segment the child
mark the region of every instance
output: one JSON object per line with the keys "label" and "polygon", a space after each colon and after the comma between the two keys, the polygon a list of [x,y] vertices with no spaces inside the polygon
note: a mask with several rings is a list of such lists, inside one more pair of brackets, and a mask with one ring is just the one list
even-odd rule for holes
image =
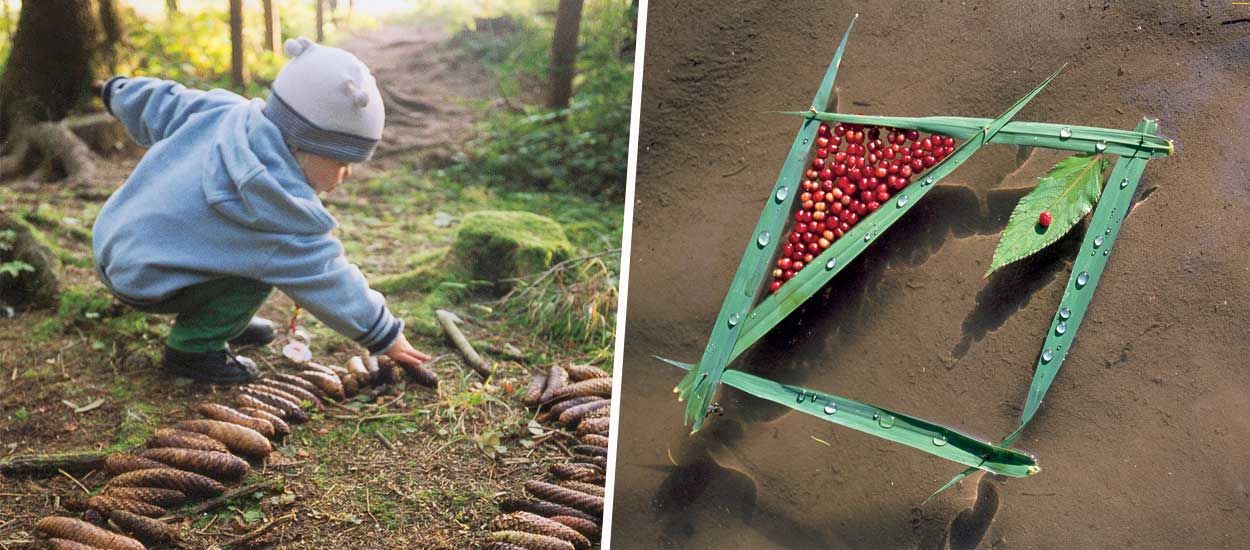
{"label": "child", "polygon": [[276,286],[332,329],[352,338],[375,355],[384,354],[399,362],[418,365],[430,358],[410,345],[402,333],[403,322],[390,313],[381,294],[370,289],[359,269],[346,261],[341,243],[330,233],[336,224],[317,196],[335,189],[351,172],[351,164],[368,160],[382,135],[384,111],[378,88],[367,67],[349,52],[299,39],[287,40],[285,50],[292,59],[277,75],[268,101],[249,100],[224,90],[198,91],[157,79],[113,77],[100,90],[105,106],[141,145],[151,147],[128,179],[105,203],[93,227],[93,247],[100,279],[122,301],[144,311],[178,315],[165,346],[163,366],[176,375],[213,383],[239,383],[257,377],[255,363],[231,353],[227,345],[265,344],[274,339],[272,323],[253,316]]}

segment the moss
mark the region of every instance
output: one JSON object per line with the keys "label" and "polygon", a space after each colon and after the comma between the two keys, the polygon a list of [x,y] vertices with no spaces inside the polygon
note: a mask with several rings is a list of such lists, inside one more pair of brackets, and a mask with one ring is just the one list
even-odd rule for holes
{"label": "moss", "polygon": [[499,281],[539,272],[572,256],[573,248],[560,224],[548,217],[521,211],[494,211],[486,210],[469,213],[464,217],[456,236],[454,255],[456,265],[472,279],[492,281]]}
{"label": "moss", "polygon": [[448,252],[448,247],[440,247],[435,249],[419,253],[415,259],[416,268],[400,273],[375,278],[369,283],[372,288],[386,295],[398,294],[410,291],[427,292],[443,279],[443,270],[441,264]]}

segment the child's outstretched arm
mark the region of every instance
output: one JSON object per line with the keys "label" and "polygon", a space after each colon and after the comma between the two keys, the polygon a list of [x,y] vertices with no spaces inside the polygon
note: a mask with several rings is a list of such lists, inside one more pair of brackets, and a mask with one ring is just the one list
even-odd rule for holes
{"label": "child's outstretched arm", "polygon": [[101,97],[107,110],[120,120],[134,139],[142,146],[150,146],[173,133],[195,113],[220,106],[236,104],[247,100],[233,93],[223,90],[204,91],[188,89],[176,82],[144,77],[131,78],[116,76],[109,79],[101,89]]}
{"label": "child's outstretched arm", "polygon": [[368,349],[371,355],[385,354],[398,361],[417,365],[427,360],[429,356],[411,347],[402,332],[404,324],[388,310],[383,295],[371,289],[360,270],[346,261],[341,243],[329,235],[303,235],[294,237],[274,252],[257,278],[278,288],[328,326]]}

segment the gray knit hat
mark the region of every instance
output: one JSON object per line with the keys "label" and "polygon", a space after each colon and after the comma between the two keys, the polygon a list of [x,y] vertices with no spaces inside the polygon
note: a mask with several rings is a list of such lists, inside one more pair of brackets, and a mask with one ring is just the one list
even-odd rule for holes
{"label": "gray knit hat", "polygon": [[285,41],[285,51],[292,59],[278,74],[263,112],[280,130],[287,142],[298,149],[347,163],[362,162],[370,158],[382,135],[385,114],[382,99],[374,78],[367,67],[358,58],[342,49],[319,45],[303,37]]}

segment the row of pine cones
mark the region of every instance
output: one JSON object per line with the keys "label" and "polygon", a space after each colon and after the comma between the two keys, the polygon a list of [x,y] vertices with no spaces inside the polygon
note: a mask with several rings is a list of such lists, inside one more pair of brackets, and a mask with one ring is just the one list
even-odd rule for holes
{"label": "row of pine cones", "polygon": [[552,366],[547,374],[534,377],[528,386],[524,401],[527,406],[539,407],[538,421],[558,424],[575,432],[580,443],[570,449],[574,456],[567,462],[550,466],[551,481],[527,481],[523,488],[530,498],[506,498],[499,506],[505,513],[494,518],[491,524],[493,540],[484,547],[488,550],[587,550],[599,541],[603,518],[612,390],[611,374],[592,366],[576,365],[570,367]]}
{"label": "row of pine cones", "polygon": [[[195,500],[217,497],[248,474],[253,463],[261,463],[273,450],[273,443],[292,433],[289,424],[307,422],[309,410],[323,410],[325,400],[342,401],[371,386],[400,381],[404,371],[383,356],[381,364],[373,358],[353,357],[344,367],[305,363],[298,374],[276,373],[242,387],[232,394],[233,406],[203,401],[194,408],[204,419],[184,420],[169,428],[156,430],[143,449],[109,455],[104,460],[103,469],[113,476],[100,494],[83,499],[64,499],[63,506],[81,517],[47,516],[37,521],[36,529],[48,537],[49,548],[73,550],[90,549],[136,550],[145,548],[144,544],[167,544],[180,536],[167,511]],[[437,387],[438,378],[425,367],[407,367],[408,372],[424,387]]]}

